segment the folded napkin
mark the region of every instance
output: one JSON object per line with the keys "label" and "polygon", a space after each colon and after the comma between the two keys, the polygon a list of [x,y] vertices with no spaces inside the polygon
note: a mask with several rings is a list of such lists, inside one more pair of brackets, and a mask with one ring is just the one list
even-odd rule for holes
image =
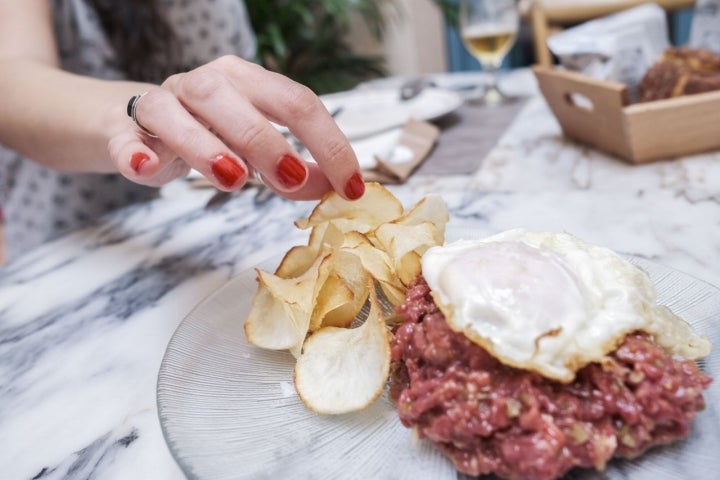
{"label": "folded napkin", "polygon": [[[432,123],[410,119],[403,126],[390,134],[383,134],[381,139],[373,139],[374,152],[373,157],[374,162],[369,162],[366,157],[365,150],[355,149],[364,171],[364,176],[367,181],[376,181],[382,183],[404,183],[407,179],[420,165],[428,156],[436,144],[441,130]],[[392,143],[381,144],[381,141],[387,142],[392,141]],[[367,144],[361,147],[366,148]]]}

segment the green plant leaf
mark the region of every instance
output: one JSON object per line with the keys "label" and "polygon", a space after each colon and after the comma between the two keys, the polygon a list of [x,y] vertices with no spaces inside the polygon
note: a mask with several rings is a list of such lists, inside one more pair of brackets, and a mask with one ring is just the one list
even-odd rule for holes
{"label": "green plant leaf", "polygon": [[[395,0],[246,0],[245,4],[257,39],[257,61],[268,69],[279,72],[311,88],[318,94],[334,92],[351,88],[363,81],[386,75],[385,59],[377,57],[357,55],[348,43],[347,36],[353,16],[359,16],[377,40],[383,39],[387,14],[401,14],[400,4]],[[456,20],[457,5],[455,0],[435,0],[449,22]]]}

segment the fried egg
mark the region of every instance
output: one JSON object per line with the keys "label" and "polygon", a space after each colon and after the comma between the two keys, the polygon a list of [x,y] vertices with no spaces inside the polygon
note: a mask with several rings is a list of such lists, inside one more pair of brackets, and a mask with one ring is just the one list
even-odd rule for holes
{"label": "fried egg", "polygon": [[592,362],[599,361],[621,343],[627,334],[639,330],[650,333],[657,343],[669,351],[690,358],[699,358],[710,353],[709,340],[695,334],[688,324],[665,307],[657,304],[655,288],[647,274],[609,249],[593,245],[567,233],[537,232],[515,229],[482,239],[464,240],[431,248],[422,256],[422,273],[430,288],[435,302],[444,314],[450,326],[484,348],[506,365],[533,371],[562,382],[572,382],[578,369]]}

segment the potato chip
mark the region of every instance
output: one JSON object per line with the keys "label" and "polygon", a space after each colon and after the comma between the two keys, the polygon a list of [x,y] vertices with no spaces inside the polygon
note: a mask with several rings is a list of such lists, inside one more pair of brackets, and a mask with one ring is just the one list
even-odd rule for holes
{"label": "potato chip", "polygon": [[[406,211],[396,197],[379,183],[368,183],[364,197],[350,203],[333,192],[323,198],[308,217],[294,222],[299,229],[311,228],[308,244],[290,248],[273,274],[258,270],[258,287],[245,328],[248,341],[262,348],[287,349],[298,359],[295,370],[296,389],[308,407],[319,413],[343,413],[361,409],[373,402],[382,391],[389,372],[389,334],[386,323],[393,321],[392,305],[398,305],[405,299],[406,289],[421,272],[421,255],[430,247],[444,243],[445,227],[448,220],[447,208],[439,196],[429,194]],[[377,294],[384,295],[389,317],[384,320]],[[361,326],[352,329],[369,309],[369,316]]]}
{"label": "potato chip", "polygon": [[325,325],[342,326],[349,326],[355,316],[362,306],[368,294],[368,290],[366,286],[371,280],[369,275],[362,266],[359,257],[346,249],[338,248],[325,258],[321,264],[315,295],[313,299],[315,304],[310,322],[310,331],[314,331]]}
{"label": "potato chip", "polygon": [[437,245],[436,240],[439,235],[435,225],[429,222],[412,225],[406,225],[394,223],[387,223],[379,226],[375,232],[375,238],[382,249],[389,253],[396,275],[406,287],[410,285],[421,271],[420,258],[425,251],[432,246]]}
{"label": "potato chip", "polygon": [[281,278],[291,278],[299,276],[308,270],[317,259],[318,253],[315,249],[309,246],[293,246],[284,256],[276,270],[275,275]]}
{"label": "potato chip", "polygon": [[318,257],[312,265],[301,276],[289,278],[283,278],[258,269],[258,288],[247,320],[244,327],[247,339],[251,343],[260,347],[270,349],[288,349],[301,345],[308,332],[317,282],[322,261],[330,254]]}
{"label": "potato chip", "polygon": [[308,245],[318,252],[324,247],[339,248],[344,243],[344,232],[337,224],[332,221],[329,221],[312,227],[309,243]]}
{"label": "potato chip", "polygon": [[374,278],[379,281],[392,282],[395,278],[392,268],[392,263],[390,258],[386,252],[374,246],[366,236],[357,232],[349,232],[345,234],[344,249],[349,250],[359,257],[363,268]]}
{"label": "potato chip", "polygon": [[298,342],[300,333],[289,318],[282,302],[276,298],[265,288],[261,286],[253,299],[252,306],[244,328],[247,339],[250,343],[262,348],[273,350],[282,350],[290,348]]}
{"label": "potato chip", "polygon": [[318,330],[323,327],[328,326],[332,326],[346,328],[351,324],[357,312],[354,307],[356,294],[352,288],[337,274],[333,273],[327,280],[319,293],[311,321],[311,332]]}
{"label": "potato chip", "polygon": [[311,232],[309,242],[307,246],[294,246],[285,255],[274,274],[283,278],[292,278],[300,275],[308,269],[316,260],[318,256],[325,249],[339,248],[342,245],[344,238],[343,232],[336,226],[331,223],[324,223],[313,227]]}
{"label": "potato chip", "polygon": [[301,229],[306,229],[330,221],[337,225],[344,232],[356,230],[363,233],[373,229],[377,225],[393,220],[403,213],[403,205],[386,188],[376,183],[368,183],[364,194],[359,200],[349,201],[344,199],[334,192],[327,194],[313,210],[309,218],[297,220],[294,224]]}
{"label": "potato chip", "polygon": [[322,326],[340,326],[349,327],[355,317],[360,311],[369,296],[372,285],[372,277],[363,266],[361,259],[353,249],[341,248],[333,253],[332,260],[334,262],[333,273],[343,280],[344,284],[354,293],[351,301],[328,312],[322,322]]}
{"label": "potato chip", "polygon": [[434,241],[434,245],[442,245],[445,240],[445,229],[446,225],[449,220],[449,214],[446,204],[440,195],[432,194],[423,198],[419,201],[410,209],[401,216],[391,222],[392,223],[403,225],[416,225],[429,222],[436,227],[436,234]]}
{"label": "potato chip", "polygon": [[420,224],[410,225],[406,225],[391,223],[387,223],[379,226],[375,232],[375,237],[381,246],[389,255],[392,260],[397,264],[402,258],[406,254],[412,251],[422,254],[428,248],[437,244],[435,239],[438,234],[436,226],[428,221]]}
{"label": "potato chip", "polygon": [[360,257],[363,267],[370,275],[374,280],[380,284],[387,299],[395,305],[397,305],[403,301],[405,297],[405,287],[398,276],[392,264],[393,263],[389,256],[384,250],[373,245],[367,236],[358,232],[349,232],[345,234],[346,240],[342,247],[351,250]]}
{"label": "potato chip", "polygon": [[396,269],[398,275],[401,282],[406,286],[410,286],[415,280],[422,270],[421,255],[414,251],[411,251],[402,257]]}
{"label": "potato chip", "polygon": [[389,374],[390,358],[389,334],[377,299],[373,293],[370,297],[371,306],[369,317],[362,325],[356,328],[325,327],[308,338],[295,367],[294,381],[297,392],[307,407],[315,412],[323,414],[341,414],[360,410],[370,405],[381,395]]}

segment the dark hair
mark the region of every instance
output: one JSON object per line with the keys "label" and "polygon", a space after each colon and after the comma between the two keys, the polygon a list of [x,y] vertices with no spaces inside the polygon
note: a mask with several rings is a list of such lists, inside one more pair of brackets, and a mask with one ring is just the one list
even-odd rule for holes
{"label": "dark hair", "polygon": [[176,72],[179,67],[179,48],[180,42],[176,41],[174,34],[158,5],[162,0],[124,0],[120,2],[112,0],[89,0],[90,4],[95,8],[102,26],[115,50],[120,68],[125,71],[129,79],[139,81],[160,82],[169,75]]}

